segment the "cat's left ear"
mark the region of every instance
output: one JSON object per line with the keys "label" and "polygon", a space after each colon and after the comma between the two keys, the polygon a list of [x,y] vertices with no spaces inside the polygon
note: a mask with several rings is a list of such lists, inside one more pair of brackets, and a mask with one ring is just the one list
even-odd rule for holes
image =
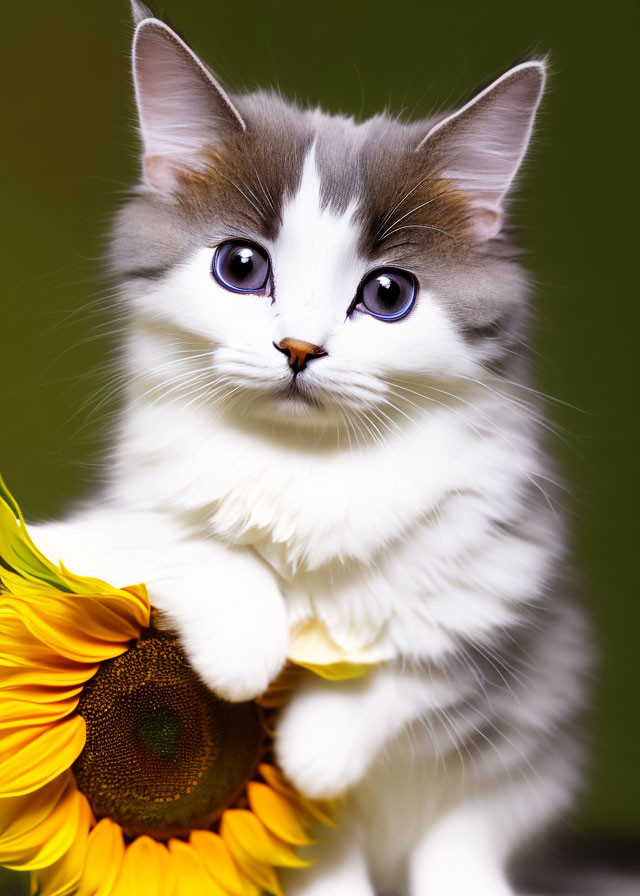
{"label": "cat's left ear", "polygon": [[429,150],[437,153],[442,176],[453,183],[466,197],[469,203],[472,235],[477,242],[484,242],[497,236],[502,228],[505,196],[521,164],[529,144],[535,116],[545,85],[545,62],[534,60],[514,67],[494,82],[458,111],[436,124],[419,145],[417,151]]}
{"label": "cat's left ear", "polygon": [[205,163],[204,151],[227,136],[245,131],[246,125],[228,95],[188,45],[166,24],[151,16],[143,4],[133,0],[132,13],[136,27],[133,45],[133,73],[143,148],[143,168],[147,182],[160,191],[171,192],[177,185],[183,172],[199,170]]}

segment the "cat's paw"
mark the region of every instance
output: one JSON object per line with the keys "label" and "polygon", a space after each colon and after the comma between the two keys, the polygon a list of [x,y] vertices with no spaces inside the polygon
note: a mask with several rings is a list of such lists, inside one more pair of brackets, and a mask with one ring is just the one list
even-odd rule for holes
{"label": "cat's paw", "polygon": [[366,771],[373,757],[368,746],[366,733],[359,723],[357,707],[357,686],[321,683],[316,687],[308,687],[294,697],[281,716],[277,729],[275,743],[277,760],[284,773],[299,791],[309,798],[329,799],[339,796],[359,781]]}
{"label": "cat's paw", "polygon": [[284,666],[288,645],[288,630],[285,618],[276,618],[272,615],[252,614],[241,620],[234,617],[222,619],[218,617],[201,624],[198,631],[183,630],[181,641],[192,666],[208,687],[221,697],[232,702],[241,702],[254,699],[262,695]]}
{"label": "cat's paw", "polygon": [[[260,581],[262,600],[255,601],[236,591],[228,596],[222,605],[217,600],[201,618],[192,620],[186,625],[181,625],[181,642],[193,667],[207,685],[222,698],[234,702],[252,700],[263,694],[285,664],[289,641],[288,624],[283,600],[274,583],[268,583],[274,593],[265,593],[265,583]],[[242,585],[251,587],[251,583],[244,580]]]}
{"label": "cat's paw", "polygon": [[232,551],[219,545],[210,545],[202,562],[193,564],[190,572],[180,579],[156,584],[150,593],[152,604],[159,609],[169,628],[176,631],[190,663],[206,685],[224,699],[234,702],[252,700],[263,694],[285,663],[289,642],[288,622],[284,600],[274,577],[251,552]]}

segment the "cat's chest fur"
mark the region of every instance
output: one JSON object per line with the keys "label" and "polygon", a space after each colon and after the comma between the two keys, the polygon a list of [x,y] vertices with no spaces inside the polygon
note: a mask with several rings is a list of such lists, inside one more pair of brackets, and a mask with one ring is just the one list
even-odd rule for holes
{"label": "cat's chest fur", "polygon": [[517,422],[498,407],[493,410],[496,426],[486,426],[491,409],[487,406],[437,413],[382,445],[370,439],[367,446],[296,440],[226,424],[222,417],[213,426],[203,410],[185,417],[179,429],[171,425],[170,406],[158,401],[127,416],[119,456],[120,475],[114,484],[119,500],[183,515],[199,536],[206,535],[237,545],[250,545],[269,563],[282,586],[293,626],[313,617],[321,620],[336,643],[355,650],[375,644],[382,657],[396,654],[435,655],[447,650],[456,636],[474,637],[513,618],[514,606],[527,599],[547,570],[549,551],[510,534],[506,547],[503,522],[517,518],[536,458],[513,450]]}

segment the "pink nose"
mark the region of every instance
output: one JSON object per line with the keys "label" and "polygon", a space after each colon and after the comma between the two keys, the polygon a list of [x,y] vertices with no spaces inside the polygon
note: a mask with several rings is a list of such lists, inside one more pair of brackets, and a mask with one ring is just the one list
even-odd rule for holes
{"label": "pink nose", "polygon": [[287,356],[289,365],[295,375],[305,368],[309,360],[324,356],[328,353],[321,347],[308,342],[289,338],[285,338],[278,343],[274,343],[275,348]]}

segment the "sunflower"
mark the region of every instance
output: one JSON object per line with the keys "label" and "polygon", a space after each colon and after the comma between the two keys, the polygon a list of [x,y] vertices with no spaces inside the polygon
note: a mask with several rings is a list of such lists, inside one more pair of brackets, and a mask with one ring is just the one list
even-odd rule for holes
{"label": "sunflower", "polygon": [[154,628],[148,596],[143,585],[118,589],[101,581],[77,576],[47,560],[29,539],[22,514],[0,478],[0,865],[32,873],[32,891],[40,896],[194,896],[257,896],[263,891],[282,894],[275,868],[306,866],[295,849],[308,843],[312,823],[332,823],[328,805],[300,797],[270,760],[270,718],[291,689],[284,679],[259,701],[231,705],[219,699],[195,676],[175,638]]}

